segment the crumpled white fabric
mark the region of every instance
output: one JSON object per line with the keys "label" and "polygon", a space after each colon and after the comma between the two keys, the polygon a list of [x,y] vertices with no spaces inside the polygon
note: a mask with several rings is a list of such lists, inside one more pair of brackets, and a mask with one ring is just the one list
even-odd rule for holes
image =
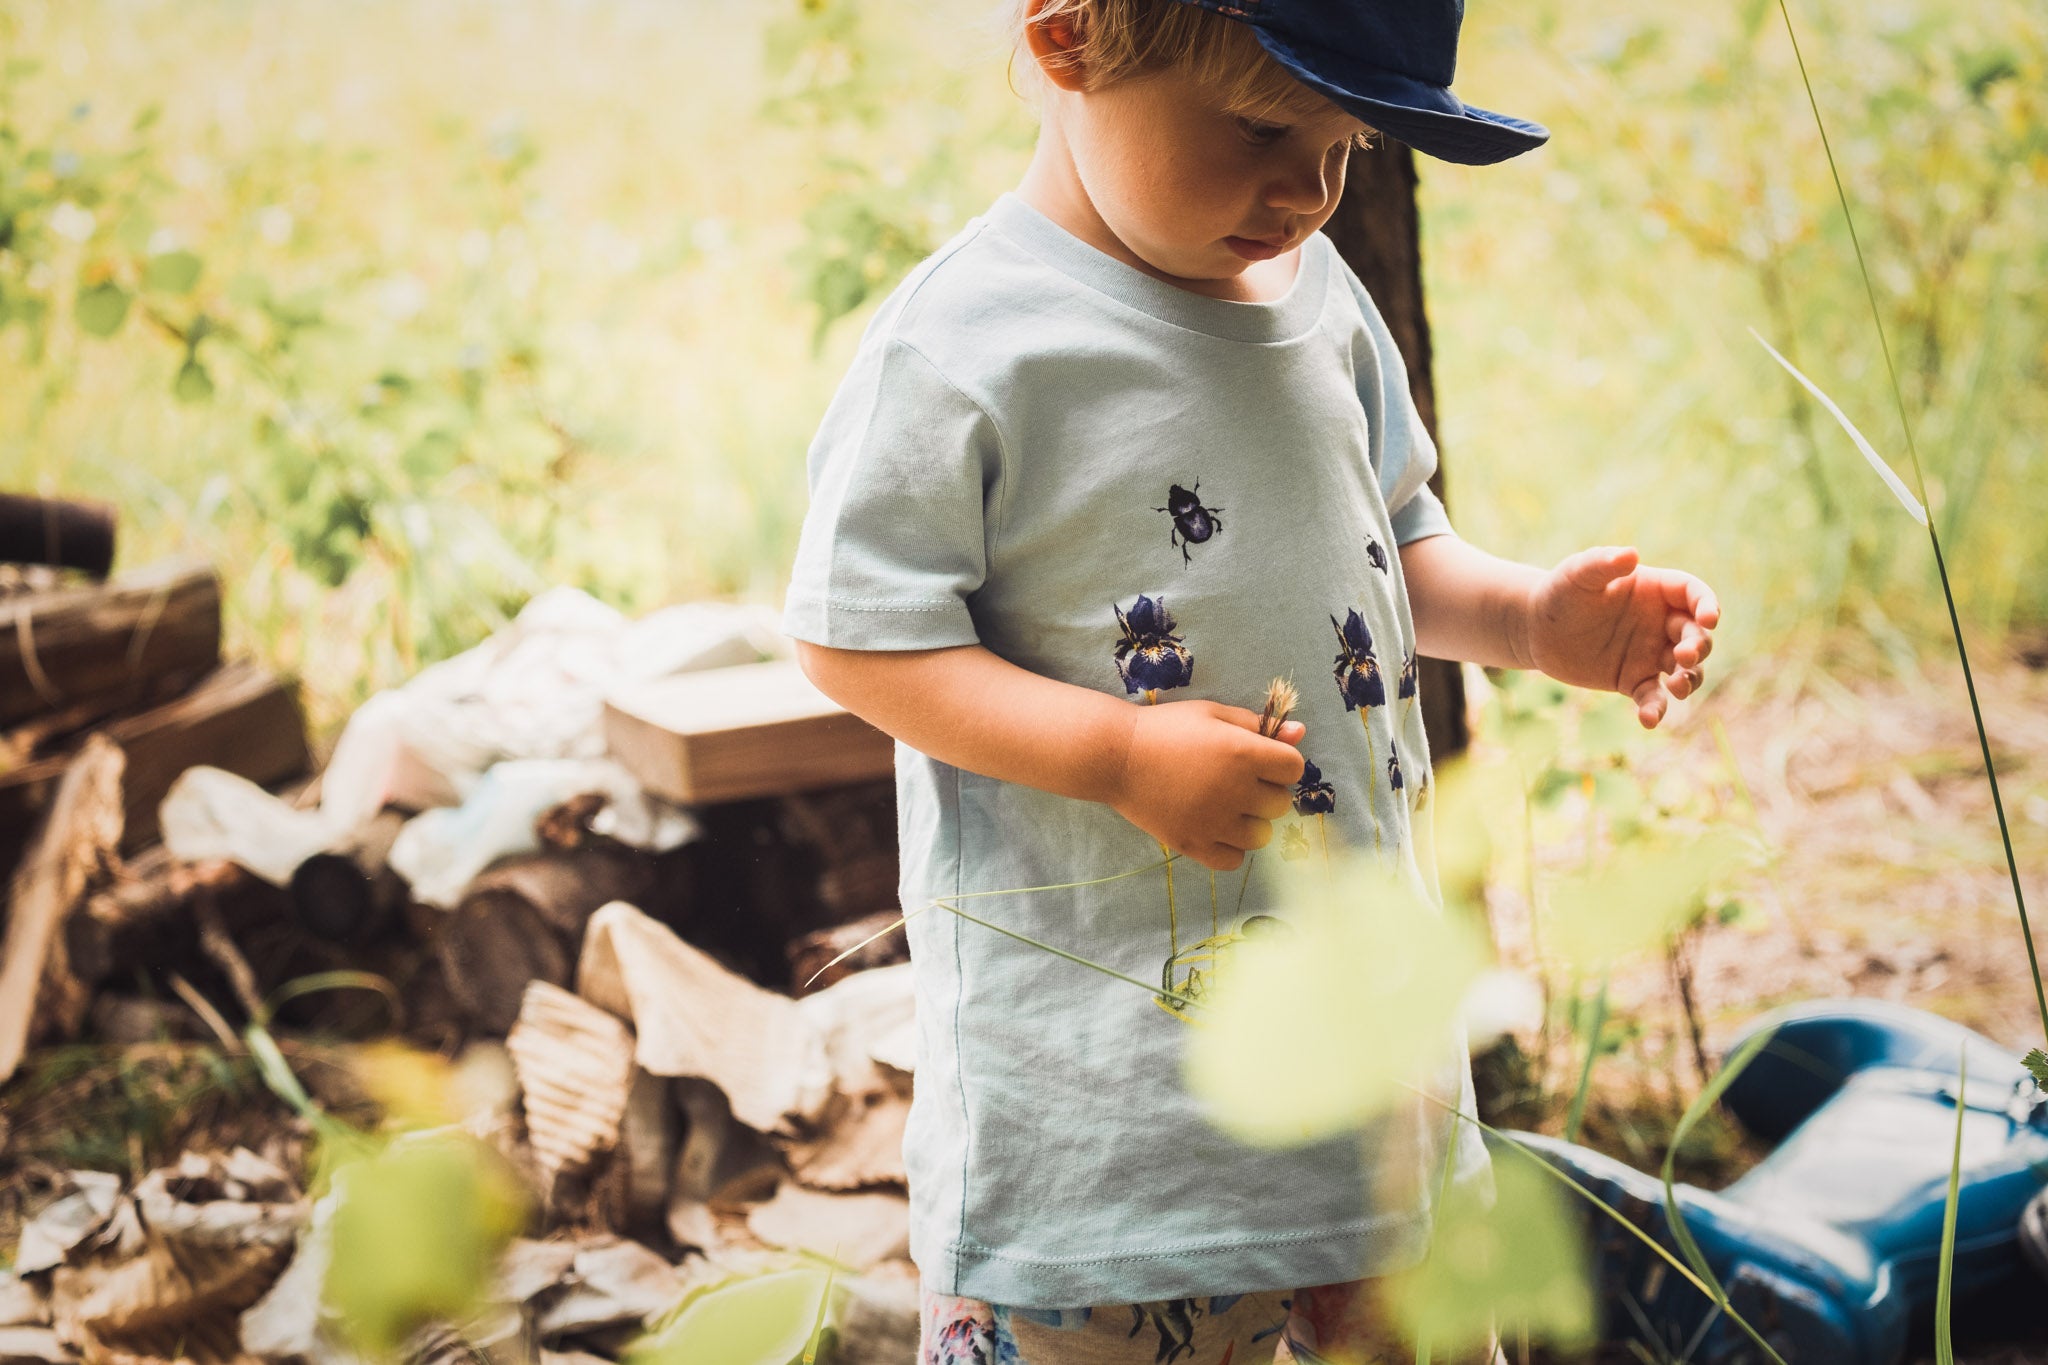
{"label": "crumpled white fabric", "polygon": [[[164,844],[181,861],[229,860],[280,886],[308,856],[336,846],[387,805],[423,811],[400,837],[416,869],[432,868],[430,903],[452,904],[475,873],[500,856],[532,847],[531,818],[522,832],[513,817],[544,790],[561,793],[536,811],[586,792],[603,791],[613,797],[598,830],[635,846],[660,851],[694,838],[695,826],[684,812],[647,794],[605,754],[604,703],[617,690],[680,672],[757,661],[781,649],[772,610],[735,604],[693,603],[667,607],[634,621],[576,588],[555,588],[533,598],[508,625],[470,651],[429,667],[403,686],[376,695],[351,717],[322,776],[320,806],[297,811],[246,780],[215,768],[191,768],[174,783],[161,808]],[[585,767],[517,768],[487,788],[482,785],[499,766],[540,760],[581,761]],[[448,846],[459,833],[474,837],[457,852]],[[417,834],[411,825],[435,817]]]}

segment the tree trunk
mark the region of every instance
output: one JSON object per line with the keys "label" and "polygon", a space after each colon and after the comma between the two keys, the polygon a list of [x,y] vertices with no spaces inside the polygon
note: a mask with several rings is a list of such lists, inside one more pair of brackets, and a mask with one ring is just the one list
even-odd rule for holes
{"label": "tree trunk", "polygon": [[[1433,439],[1437,434],[1430,335],[1423,297],[1414,159],[1409,147],[1384,138],[1373,150],[1352,154],[1345,192],[1325,230],[1377,304],[1405,361],[1413,402]],[[1462,676],[1456,663],[1426,658],[1419,660],[1420,698],[1433,761],[1440,762],[1465,751],[1468,741]],[[1442,462],[1429,483],[1440,498],[1444,493]]]}

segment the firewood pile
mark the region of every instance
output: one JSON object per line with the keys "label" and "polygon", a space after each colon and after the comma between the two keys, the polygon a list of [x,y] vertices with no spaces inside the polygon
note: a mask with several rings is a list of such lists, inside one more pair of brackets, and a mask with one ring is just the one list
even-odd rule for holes
{"label": "firewood pile", "polygon": [[891,744],[811,690],[755,611],[687,603],[632,622],[573,589],[542,593],[494,638],[365,703],[316,765],[292,684],[254,663],[221,658],[221,579],[206,565],[179,561],[100,580],[42,568],[0,568],[0,873],[9,877],[0,976],[0,1268],[0,1361],[354,1359],[322,1312],[323,1196],[310,1162],[314,1125],[254,1085],[211,1130],[192,1101],[175,1151],[147,1130],[83,1133],[65,1107],[100,1085],[77,1078],[179,1074],[195,1065],[260,1072],[252,1046],[269,1040],[318,1108],[375,1127],[378,1111],[351,1062],[396,1042],[485,1078],[453,1120],[500,1151],[528,1188],[533,1215],[502,1263],[484,1320],[418,1324],[408,1358],[614,1359],[704,1283],[805,1252],[841,1266],[840,1360],[908,1359],[917,1332],[900,1148],[912,1071],[911,997],[897,919]]}

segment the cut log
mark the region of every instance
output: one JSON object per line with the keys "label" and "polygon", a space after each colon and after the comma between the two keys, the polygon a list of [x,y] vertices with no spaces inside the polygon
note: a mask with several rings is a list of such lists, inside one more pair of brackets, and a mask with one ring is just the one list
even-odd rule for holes
{"label": "cut log", "polygon": [[127,575],[104,586],[32,592],[0,599],[0,725],[9,725],[44,712],[74,706],[111,694],[137,701],[153,700],[167,688],[181,688],[217,666],[220,660],[221,592],[217,575],[204,563],[176,560]]}
{"label": "cut log", "polygon": [[0,494],[0,561],[77,569],[103,579],[112,567],[115,544],[116,510],[107,504]]}
{"label": "cut log", "polygon": [[[203,764],[222,768],[261,784],[301,775],[310,765],[303,719],[291,687],[258,665],[241,663],[215,670],[183,697],[106,724],[99,732],[120,746],[128,756],[124,793],[126,812],[125,849],[136,850],[156,837],[159,805],[173,782],[188,768]],[[69,759],[58,757],[35,761],[0,775],[0,830],[27,824],[46,808]]]}
{"label": "cut log", "polygon": [[574,851],[517,855],[501,860],[473,881],[454,911],[430,911],[434,946],[450,989],[467,1019],[484,1032],[500,1037],[512,1028],[531,980],[566,986],[589,919],[600,907],[615,900],[636,898],[651,886],[651,860],[630,850],[594,843]]}
{"label": "cut log", "polygon": [[708,804],[841,785],[888,776],[893,770],[893,740],[819,693],[793,662],[778,661],[684,673],[628,691],[606,705],[606,733],[611,753],[652,792],[682,804]]}
{"label": "cut log", "polygon": [[64,776],[45,823],[12,881],[0,971],[0,1082],[12,1075],[31,1040],[70,1033],[79,1026],[89,1005],[89,994],[70,972],[63,928],[68,915],[83,901],[92,882],[113,856],[121,838],[122,751],[110,742],[96,737],[88,742]]}
{"label": "cut log", "polygon": [[362,942],[374,937],[403,910],[409,892],[402,878],[389,867],[389,852],[407,818],[401,811],[386,809],[332,850],[311,856],[295,870],[288,887],[297,921],[313,936],[332,943]]}

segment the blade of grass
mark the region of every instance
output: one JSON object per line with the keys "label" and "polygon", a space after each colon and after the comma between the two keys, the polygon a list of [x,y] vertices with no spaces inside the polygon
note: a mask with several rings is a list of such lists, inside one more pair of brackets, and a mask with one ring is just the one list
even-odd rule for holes
{"label": "blade of grass", "polygon": [[943,900],[935,900],[932,904],[970,922],[1060,958],[1138,987],[1153,996],[1167,999],[1189,1008],[1197,1007],[1197,1002],[1190,997],[1161,986],[1154,986],[1105,965],[1048,944],[971,914]]}
{"label": "blade of grass", "polygon": [[1593,1072],[1598,1056],[1608,1010],[1609,977],[1603,973],[1594,1001],[1592,1025],[1588,1031],[1586,1056],[1566,1119],[1565,1136],[1567,1141],[1578,1142],[1581,1130]]}
{"label": "blade of grass", "polygon": [[1771,1040],[1776,1029],[1763,1029],[1747,1040],[1702,1089],[1684,1113],[1672,1133],[1662,1165],[1661,1172],[1673,1235],[1686,1259],[1713,1288],[1713,1297],[1717,1308],[1727,1308],[1727,1295],[1686,1224],[1677,1194],[1674,1172],[1676,1155],[1683,1140]]}
{"label": "blade of grass", "polygon": [[[1181,855],[1171,853],[1164,862],[1148,864],[1140,868],[1084,881],[1031,887],[973,892],[958,893],[952,898],[959,900],[1000,896],[1020,895],[1093,886],[1139,876],[1164,866]],[[935,901],[914,911],[907,912],[896,921],[851,947],[822,966],[803,984],[807,987],[832,967],[852,956],[866,946],[907,925],[910,921],[936,905]]]}
{"label": "blade of grass", "polygon": [[1922,526],[1928,525],[1928,515],[1925,508],[1838,405],[1820,388],[1752,327],[1750,333],[1768,353],[1831,414],[1911,516]]}
{"label": "blade of grass", "polygon": [[815,1319],[801,1358],[801,1365],[816,1365],[827,1328],[827,1316],[838,1269],[837,1263],[828,1266],[826,1278],[820,1297]]}
{"label": "blade of grass", "polygon": [[[1425,1261],[1436,1252],[1434,1229],[1448,1200],[1458,1141],[1459,1126],[1454,1121],[1449,1128],[1443,1161],[1439,1174],[1436,1200],[1432,1213],[1432,1238],[1430,1247],[1425,1253]],[[1427,1333],[1419,1334],[1416,1344],[1416,1365],[1432,1365],[1433,1347]]]}
{"label": "blade of grass", "polygon": [[[1925,521],[1977,731],[2030,966],[2044,1039],[2048,1039],[2048,992],[2044,987],[2010,832],[1957,609],[1934,519],[1926,516]],[[1850,236],[1922,504],[1926,501],[1925,478],[1873,282],[1863,252],[1851,208],[1800,47],[1787,0],[1777,0]],[[2048,1055],[2044,1055],[2041,1066],[2033,1072],[2044,1087],[2048,1087]]]}
{"label": "blade of grass", "polygon": [[[1410,1086],[1411,1092],[1468,1122],[1564,1184],[1643,1244],[1685,1280],[1712,1300],[1714,1292],[1689,1267],[1616,1209],[1567,1173],[1559,1169],[1508,1134],[1418,1088]],[[1722,1310],[1765,1354],[1776,1365],[1788,1365],[1783,1358],[1744,1317],[1730,1306]]]}
{"label": "blade of grass", "polygon": [[393,1032],[402,1032],[405,1018],[402,997],[390,979],[372,972],[355,970],[336,970],[308,974],[283,983],[264,1000],[266,1018],[288,1002],[308,995],[335,990],[362,990],[379,995],[386,1003]]}
{"label": "blade of grass", "polygon": [[1959,1067],[1956,1100],[1956,1122],[1943,1222],[1934,1328],[1937,1365],[1954,1365],[1955,1359],[1952,1337],[1952,1297],[1960,1182],[1961,1148],[1966,1111],[1967,1048],[1959,1050]]}

